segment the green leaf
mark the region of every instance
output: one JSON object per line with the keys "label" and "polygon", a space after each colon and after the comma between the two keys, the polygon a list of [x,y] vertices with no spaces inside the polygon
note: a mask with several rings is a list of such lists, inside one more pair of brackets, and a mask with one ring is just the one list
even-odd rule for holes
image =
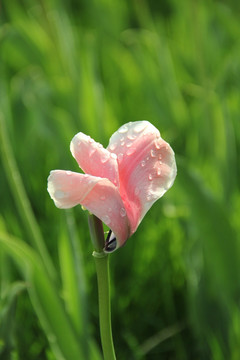
{"label": "green leaf", "polygon": [[83,348],[80,346],[83,340],[90,344],[93,352],[93,359],[99,359],[96,351],[94,345],[92,345],[90,337],[82,339],[77,337],[75,332],[66,313],[62,302],[59,297],[55,286],[49,278],[45,269],[42,265],[42,263],[36,252],[23,242],[4,233],[0,233],[0,243],[8,254],[14,259],[28,284],[28,289],[31,301],[48,338],[50,344],[57,359],[63,359],[67,360],[78,359],[85,359],[86,357]]}

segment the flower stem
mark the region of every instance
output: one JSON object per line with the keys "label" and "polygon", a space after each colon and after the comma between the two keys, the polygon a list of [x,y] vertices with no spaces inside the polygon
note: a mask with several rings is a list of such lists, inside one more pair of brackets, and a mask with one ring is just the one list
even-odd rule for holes
{"label": "flower stem", "polygon": [[104,235],[102,223],[98,218],[91,214],[89,217],[89,225],[91,237],[94,245],[95,250],[93,253],[94,258],[96,267],[98,287],[99,307],[100,329],[101,340],[104,360],[116,360],[115,352],[112,338],[111,317],[110,294],[109,264],[109,255],[103,252],[104,240]]}
{"label": "flower stem", "polygon": [[109,279],[109,258],[108,260],[109,255],[105,254],[105,257],[98,257],[94,256],[95,263],[96,267],[98,284],[99,308],[100,322],[100,330],[102,346],[104,357],[105,360],[114,360],[116,359],[113,342],[112,335],[111,320],[110,297],[109,284],[110,286]]}

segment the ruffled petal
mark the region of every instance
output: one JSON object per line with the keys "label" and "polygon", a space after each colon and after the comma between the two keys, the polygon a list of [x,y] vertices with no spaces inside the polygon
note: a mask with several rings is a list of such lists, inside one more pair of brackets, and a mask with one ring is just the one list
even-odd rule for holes
{"label": "ruffled petal", "polygon": [[129,236],[130,229],[126,211],[124,205],[117,188],[107,179],[84,174],[77,173],[69,171],[55,170],[50,173],[48,180],[48,191],[56,206],[65,209],[73,207],[80,204],[100,219],[110,228],[117,238],[117,248],[123,245]]}
{"label": "ruffled petal", "polygon": [[156,200],[160,198],[172,185],[176,176],[176,166],[174,153],[169,144],[162,139],[158,130],[151,124],[147,121],[138,121],[123,125],[119,130],[112,135],[107,149],[117,154],[119,170],[120,192],[122,198],[125,206],[130,223],[132,233],[136,230],[141,220]]}
{"label": "ruffled petal", "polygon": [[80,132],[75,135],[71,142],[70,147],[73,156],[76,160],[83,171],[87,174],[99,177],[108,179],[115,185],[119,185],[118,172],[118,168],[117,159],[116,155],[110,152],[106,149],[100,144],[94,141],[91,137]]}

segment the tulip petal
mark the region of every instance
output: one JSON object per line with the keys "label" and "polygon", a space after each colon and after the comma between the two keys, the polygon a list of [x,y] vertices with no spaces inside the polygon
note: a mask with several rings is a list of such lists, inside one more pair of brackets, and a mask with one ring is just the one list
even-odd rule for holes
{"label": "tulip petal", "polygon": [[158,130],[151,124],[147,121],[138,121],[123,125],[119,130],[112,135],[107,150],[115,152],[118,156],[119,175],[120,187],[120,193],[124,203],[131,226],[131,234],[135,231],[143,217],[157,199],[159,199],[172,185],[176,176],[176,166],[174,153],[169,144],[162,139]]}
{"label": "tulip petal", "polygon": [[129,236],[129,224],[125,208],[117,187],[113,185],[111,181],[107,179],[84,174],[77,173],[69,171],[55,170],[50,173],[48,180],[48,191],[56,206],[65,209],[73,207],[80,204],[104,222],[114,233],[117,239],[117,248],[123,245]]}
{"label": "tulip petal", "polygon": [[71,142],[70,147],[73,156],[76,160],[83,171],[87,174],[99,177],[108,179],[115,185],[119,185],[118,172],[117,156],[106,149],[100,144],[94,141],[91,137],[80,132],[75,135]]}

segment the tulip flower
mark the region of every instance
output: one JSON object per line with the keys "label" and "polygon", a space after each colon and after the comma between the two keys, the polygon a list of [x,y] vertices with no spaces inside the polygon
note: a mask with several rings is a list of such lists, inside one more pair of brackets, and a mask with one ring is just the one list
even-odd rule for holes
{"label": "tulip flower", "polygon": [[137,229],[141,221],[156,200],[163,196],[166,191],[172,186],[177,173],[174,153],[169,144],[162,139],[157,128],[147,121],[137,121],[128,123],[120,127],[111,137],[107,148],[96,142],[90,137],[80,132],[74,136],[69,147],[72,154],[85,174],[69,171],[57,170],[51,171],[48,181],[48,191],[56,206],[65,209],[73,207],[79,204],[97,217],[110,228],[104,251],[111,252],[124,245],[126,241]]}

